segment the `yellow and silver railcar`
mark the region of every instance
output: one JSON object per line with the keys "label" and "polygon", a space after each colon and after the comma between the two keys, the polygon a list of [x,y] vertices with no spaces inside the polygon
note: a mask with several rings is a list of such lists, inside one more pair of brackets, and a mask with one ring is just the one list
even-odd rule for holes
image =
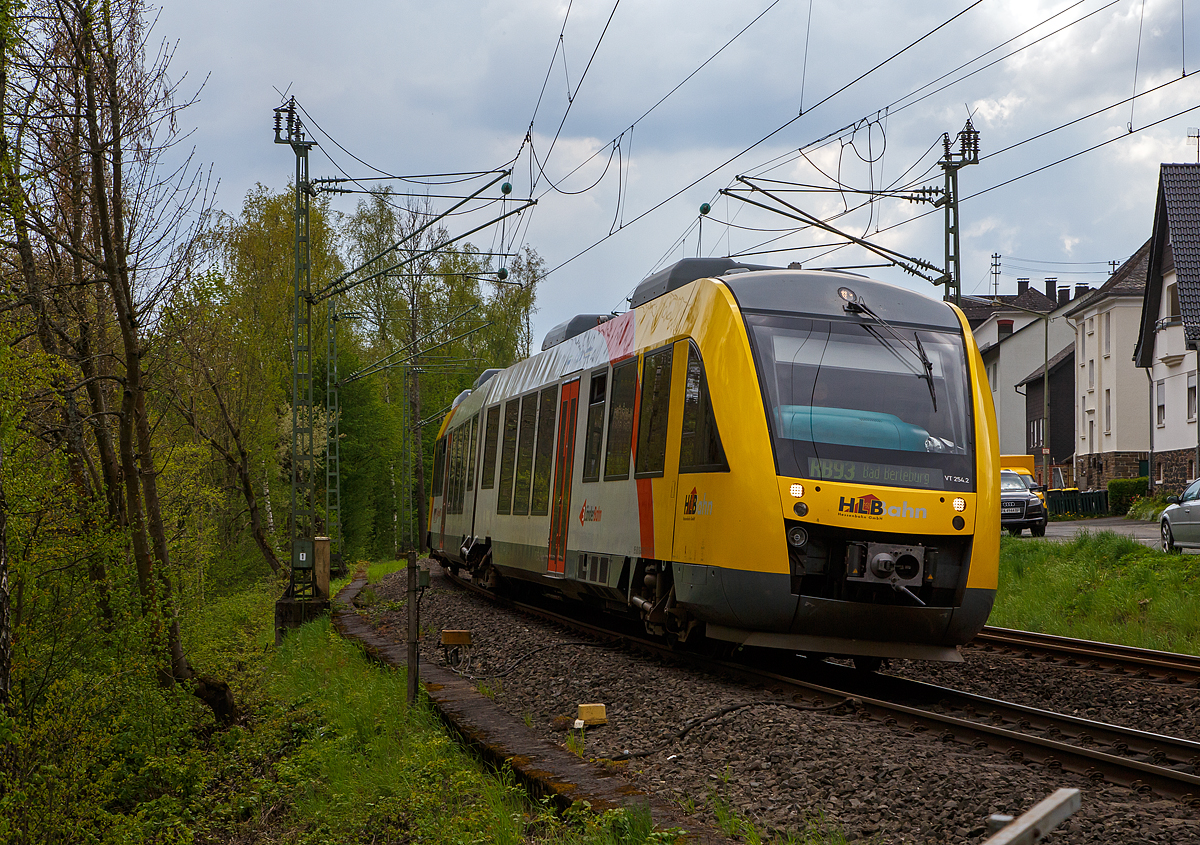
{"label": "yellow and silver railcar", "polygon": [[906,289],[848,273],[747,267],[729,259],[686,259],[646,279],[635,291],[630,311],[614,319],[584,314],[550,331],[541,353],[504,370],[486,372],[445,418],[437,443],[428,540],[436,559],[496,584],[523,582],[642,619],[649,631],[684,640],[701,632],[711,639],[818,654],[958,660],[957,649],[984,625],[994,599],[999,553],[998,446],[994,411],[977,346],[960,310]]}

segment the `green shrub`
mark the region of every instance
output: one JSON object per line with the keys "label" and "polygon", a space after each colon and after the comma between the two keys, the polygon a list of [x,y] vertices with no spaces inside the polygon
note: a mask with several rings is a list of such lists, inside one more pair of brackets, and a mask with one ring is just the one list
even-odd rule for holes
{"label": "green shrub", "polygon": [[1161,495],[1135,497],[1131,502],[1125,517],[1132,519],[1156,521],[1168,504],[1165,495]]}
{"label": "green shrub", "polygon": [[1116,478],[1108,481],[1108,499],[1111,514],[1115,516],[1125,515],[1134,499],[1145,495],[1148,488],[1148,478],[1143,476],[1136,478]]}

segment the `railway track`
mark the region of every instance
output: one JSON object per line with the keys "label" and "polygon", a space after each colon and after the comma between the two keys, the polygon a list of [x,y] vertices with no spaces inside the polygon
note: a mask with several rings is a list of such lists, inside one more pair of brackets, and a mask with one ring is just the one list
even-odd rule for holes
{"label": "railway track", "polygon": [[1003,753],[1015,760],[1035,762],[1147,793],[1173,798],[1200,807],[1200,743],[1048,711],[957,690],[882,674],[868,674],[843,666],[798,656],[781,666],[778,653],[756,655],[748,649],[735,661],[675,649],[629,631],[614,631],[611,627],[581,620],[538,605],[500,598],[465,579],[450,576],[455,583],[513,608],[589,636],[622,643],[637,650],[684,664],[700,671],[727,675],[742,681],[791,692],[795,702],[821,705],[844,704],[870,717],[912,732],[929,732],[942,742],[959,743]]}
{"label": "railway track", "polygon": [[1184,684],[1200,688],[1200,657],[1189,655],[1143,649],[1120,645],[988,626],[976,637],[969,646],[987,652],[1014,654],[1066,666],[1092,669],[1115,675],[1124,675],[1170,684]]}

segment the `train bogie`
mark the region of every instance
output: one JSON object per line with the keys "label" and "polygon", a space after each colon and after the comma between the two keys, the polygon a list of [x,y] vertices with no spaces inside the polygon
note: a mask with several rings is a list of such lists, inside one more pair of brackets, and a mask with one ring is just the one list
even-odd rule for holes
{"label": "train bogie", "polygon": [[816,653],[957,659],[956,648],[984,625],[996,585],[999,530],[995,417],[977,349],[960,311],[912,292],[849,274],[737,268],[731,260],[684,260],[640,285],[630,312],[615,318],[579,318],[552,334],[545,349],[479,385],[450,412],[439,435],[428,540],[437,558],[497,582],[520,582],[641,618],[649,631],[684,639],[698,633],[730,642]]}

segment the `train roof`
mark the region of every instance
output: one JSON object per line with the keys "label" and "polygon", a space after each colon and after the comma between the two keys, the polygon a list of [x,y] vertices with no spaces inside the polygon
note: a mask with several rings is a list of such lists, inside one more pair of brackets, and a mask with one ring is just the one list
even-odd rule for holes
{"label": "train roof", "polygon": [[721,280],[732,292],[741,310],[822,315],[844,315],[847,303],[840,294],[841,289],[849,289],[875,313],[889,322],[905,323],[961,331],[961,325],[953,309],[946,303],[907,288],[863,276],[832,271],[770,270],[725,276]]}
{"label": "train roof", "polygon": [[611,319],[613,315],[609,314],[579,314],[555,326],[546,334],[541,349],[545,351],[569,338],[574,337]]}
{"label": "train roof", "polygon": [[748,264],[732,258],[722,257],[720,258],[685,258],[649,276],[638,284],[630,300],[631,307],[635,308],[668,292],[702,278],[714,278],[726,275],[732,270],[771,270],[780,268],[763,265]]}

